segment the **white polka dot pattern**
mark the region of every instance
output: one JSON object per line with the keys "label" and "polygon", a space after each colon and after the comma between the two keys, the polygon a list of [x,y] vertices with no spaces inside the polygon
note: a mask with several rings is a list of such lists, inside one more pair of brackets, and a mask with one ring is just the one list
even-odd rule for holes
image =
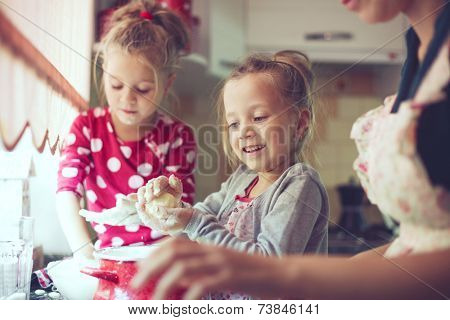
{"label": "white polka dot pattern", "polygon": [[82,184],[80,183],[78,183],[76,189],[76,190],[81,196],[84,192],[84,188]]}
{"label": "white polka dot pattern", "polygon": [[86,195],[89,201],[93,203],[97,200],[97,196],[95,192],[92,190],[87,190],[86,193]]}
{"label": "white polka dot pattern", "polygon": [[175,165],[173,166],[167,166],[166,169],[167,171],[172,172],[172,173],[177,172],[180,167],[180,165]]}
{"label": "white polka dot pattern", "polygon": [[112,172],[118,172],[120,170],[121,164],[118,158],[114,157],[111,157],[107,162],[107,168]]}
{"label": "white polka dot pattern", "polygon": [[135,242],[137,243],[133,243],[128,246],[131,246],[133,247],[138,246],[142,246],[146,244],[143,242]]}
{"label": "white polka dot pattern", "polygon": [[190,162],[190,164],[194,161],[195,157],[195,152],[193,151],[189,151],[186,156],[186,158],[189,164]]}
{"label": "white polka dot pattern", "polygon": [[152,239],[157,239],[162,237],[163,235],[162,233],[156,230],[151,230],[151,231],[150,235]]}
{"label": "white polka dot pattern", "polygon": [[152,172],[153,168],[151,164],[147,163],[142,163],[142,164],[138,166],[137,170],[139,174],[145,177],[149,176]]}
{"label": "white polka dot pattern", "polygon": [[83,127],[82,130],[84,136],[88,139],[90,139],[90,131],[87,127]]}
{"label": "white polka dot pattern", "polygon": [[98,138],[93,138],[91,141],[91,148],[92,152],[98,152],[102,150],[103,144],[102,140]]}
{"label": "white polka dot pattern", "polygon": [[111,245],[114,247],[119,247],[123,245],[124,241],[122,238],[118,237],[113,237],[111,240]]}
{"label": "white polka dot pattern", "polygon": [[96,225],[95,225],[94,229],[97,233],[102,234],[106,232],[107,231],[106,227],[102,224],[98,224]]}
{"label": "white polka dot pattern", "polygon": [[179,137],[172,143],[171,148],[174,149],[175,149],[179,147],[183,144],[183,139],[180,137]]}
{"label": "white polka dot pattern", "polygon": [[70,167],[66,167],[62,169],[61,173],[63,177],[68,178],[73,178],[77,176],[78,174],[78,169],[76,168]]}
{"label": "white polka dot pattern", "polygon": [[125,226],[125,230],[129,232],[137,232],[139,230],[139,226],[138,224],[134,224],[132,225],[127,225]]}
{"label": "white polka dot pattern", "polygon": [[189,179],[186,179],[186,182],[192,186],[195,187],[195,185],[192,179],[191,178],[187,178]]}
{"label": "white polka dot pattern", "polygon": [[90,154],[90,150],[86,148],[80,147],[77,148],[77,153],[80,155],[86,155]]}
{"label": "white polka dot pattern", "polygon": [[101,240],[97,240],[94,245],[94,249],[97,250],[99,250],[101,247],[102,242]]}
{"label": "white polka dot pattern", "polygon": [[73,133],[69,133],[66,138],[66,145],[68,146],[73,145],[76,141],[76,135]]}
{"label": "white polka dot pattern", "polygon": [[108,188],[107,187],[107,186],[104,180],[101,176],[98,175],[96,178],[96,182],[98,187],[102,189]]}
{"label": "white polka dot pattern", "polygon": [[141,176],[137,175],[134,175],[129,178],[128,183],[129,187],[133,189],[136,189],[140,187],[144,184],[144,180]]}
{"label": "white polka dot pattern", "polygon": [[168,142],[158,145],[158,148],[163,155],[167,154],[167,152],[169,148],[170,143]]}
{"label": "white polka dot pattern", "polygon": [[130,158],[132,153],[132,149],[130,147],[126,146],[121,146],[120,148],[122,153],[125,157],[125,158],[129,159]]}
{"label": "white polka dot pattern", "polygon": [[[91,210],[100,212],[117,204],[117,198],[126,198],[125,194],[135,192],[140,187],[144,186],[146,181],[155,175],[164,174],[168,175],[173,172],[178,175],[181,169],[192,166],[195,162],[195,151],[188,154],[195,146],[187,145],[187,138],[186,133],[190,133],[187,127],[169,117],[162,118],[158,113],[157,129],[162,131],[152,131],[141,140],[134,143],[123,142],[115,133],[114,126],[107,108],[89,110],[84,116],[77,117],[76,131],[70,132],[66,135],[65,145],[72,144],[61,157],[67,155],[59,172],[61,180],[65,183],[60,187],[70,184],[74,193],[82,196],[83,206],[87,203]],[[165,237],[161,232],[142,226],[135,220],[133,225],[109,228],[107,224],[94,224],[94,229],[98,236],[97,248],[131,245],[143,246]],[[183,200],[192,195],[193,185],[193,179],[190,175],[191,181],[187,182]],[[174,157],[166,160],[168,153],[175,151]],[[64,167],[75,168],[66,170],[61,174]],[[69,179],[63,175],[76,176]],[[193,161],[191,166],[187,160]],[[108,195],[103,195],[108,190]],[[74,169],[79,170],[76,174]]]}

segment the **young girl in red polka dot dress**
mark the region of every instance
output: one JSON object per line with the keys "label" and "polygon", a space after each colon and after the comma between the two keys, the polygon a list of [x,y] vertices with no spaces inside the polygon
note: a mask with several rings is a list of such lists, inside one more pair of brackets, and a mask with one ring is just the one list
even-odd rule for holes
{"label": "young girl in red polka dot dress", "polygon": [[[178,59],[188,45],[188,35],[183,23],[177,15],[166,9],[148,2],[133,2],[115,11],[111,21],[110,29],[102,39],[100,55],[103,59],[103,85],[108,103],[108,107],[92,109],[79,115],[75,120],[65,141],[58,173],[57,204],[61,223],[75,258],[92,258],[93,247],[88,245],[90,238],[85,221],[79,216],[80,198],[86,195],[88,209],[102,214],[102,210],[114,207],[118,198],[135,192],[149,180],[158,176],[174,174],[183,182],[183,201],[192,203],[194,196],[195,139],[192,131],[188,126],[158,110],[175,78],[174,72]],[[113,226],[93,223],[98,236],[96,248],[149,244],[162,236],[147,227],[139,225]]]}

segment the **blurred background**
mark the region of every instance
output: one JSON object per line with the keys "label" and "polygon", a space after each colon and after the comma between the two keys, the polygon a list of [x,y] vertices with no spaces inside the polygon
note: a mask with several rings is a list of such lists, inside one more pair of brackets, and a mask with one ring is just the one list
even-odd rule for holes
{"label": "blurred background", "polygon": [[[182,60],[174,89],[179,101],[178,105],[167,110],[195,128],[198,144],[196,201],[201,201],[206,195],[217,190],[230,172],[221,151],[219,132],[216,128],[215,94],[222,81],[242,58],[250,52],[274,52],[284,49],[301,50],[310,56],[318,81],[316,86],[318,123],[314,150],[319,161],[315,166],[328,190],[331,207],[330,238],[330,253],[354,253],[370,246],[385,243],[395,231],[395,223],[384,219],[375,207],[369,204],[352,169],[352,164],[357,154],[354,143],[349,137],[352,124],[358,116],[382,103],[384,97],[395,92],[401,70],[400,66],[404,58],[403,32],[407,29],[406,21],[399,19],[384,25],[368,26],[341,6],[339,0],[161,0],[161,2],[179,12],[191,27],[193,42],[190,55]],[[108,0],[88,1],[64,1],[40,0],[31,2],[6,0],[0,3],[0,11],[3,20],[0,31],[0,99],[0,201],[0,219],[7,219],[8,215],[30,215],[35,217],[35,246],[41,255],[69,255],[70,251],[58,222],[55,206],[56,176],[58,160],[58,145],[77,113],[84,108],[98,106],[99,99],[93,80],[92,60],[98,48],[99,37],[114,9],[127,1]],[[41,61],[38,56],[50,63],[63,79],[56,77],[46,62]],[[9,28],[19,32],[26,40],[12,36]],[[71,85],[74,91],[66,90],[64,79]],[[29,48],[30,42],[39,55]],[[6,18],[13,26],[5,25]]]}

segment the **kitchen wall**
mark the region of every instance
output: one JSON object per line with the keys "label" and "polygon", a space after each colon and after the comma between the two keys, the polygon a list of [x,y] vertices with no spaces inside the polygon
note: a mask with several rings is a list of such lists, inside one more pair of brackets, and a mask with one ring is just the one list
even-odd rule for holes
{"label": "kitchen wall", "polygon": [[[353,123],[359,116],[381,104],[386,96],[392,94],[395,90],[400,77],[401,67],[397,65],[354,65],[321,64],[314,67],[317,79],[318,96],[319,102],[317,110],[318,118],[317,131],[317,138],[314,148],[319,162],[317,168],[327,188],[330,197],[332,222],[337,222],[340,215],[341,208],[335,186],[347,183],[352,179],[358,183],[358,178],[353,170],[352,165],[357,155],[357,151],[354,141],[350,139],[350,133]],[[364,211],[369,222],[381,222],[381,216],[376,207],[366,204]]]}

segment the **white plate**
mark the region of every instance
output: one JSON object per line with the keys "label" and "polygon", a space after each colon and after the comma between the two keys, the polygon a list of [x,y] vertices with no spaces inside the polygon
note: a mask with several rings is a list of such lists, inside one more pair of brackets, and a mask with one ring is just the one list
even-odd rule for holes
{"label": "white plate", "polygon": [[136,261],[145,259],[149,255],[156,250],[159,246],[157,243],[152,245],[142,246],[128,246],[113,248],[107,248],[94,252],[94,257],[98,259],[104,259],[118,261]]}

